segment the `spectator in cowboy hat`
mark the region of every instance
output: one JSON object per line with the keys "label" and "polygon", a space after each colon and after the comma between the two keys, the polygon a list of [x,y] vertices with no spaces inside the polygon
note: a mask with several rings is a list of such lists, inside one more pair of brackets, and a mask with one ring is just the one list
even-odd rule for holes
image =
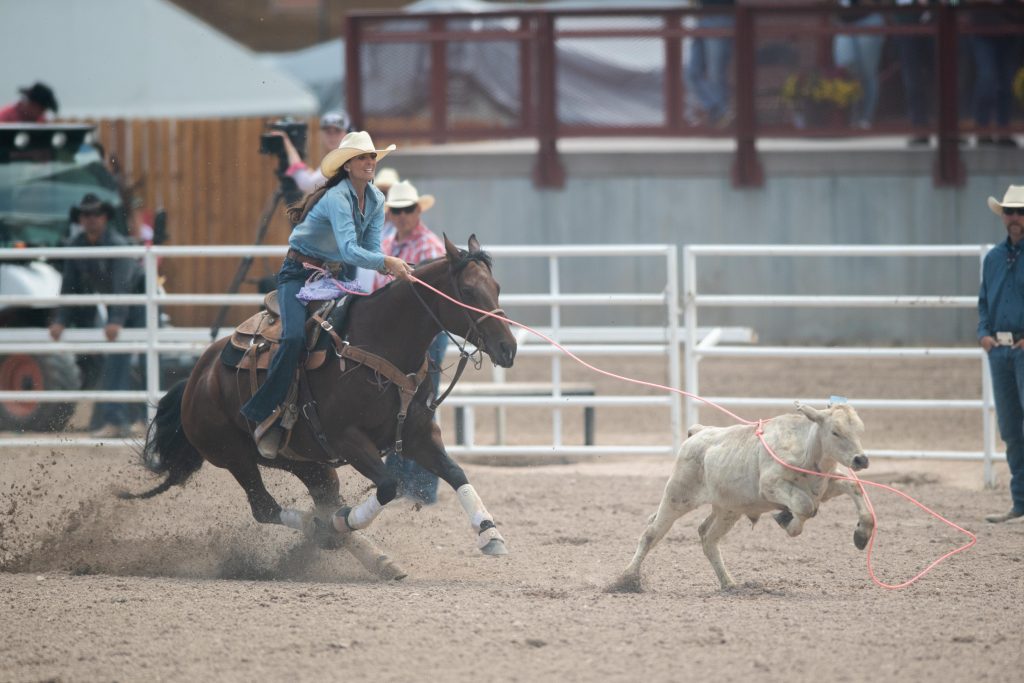
{"label": "spectator in cowboy hat", "polygon": [[[141,271],[135,259],[99,256],[85,259],[67,259],[64,265],[61,294],[138,294],[142,282]],[[72,220],[81,225],[82,231],[67,244],[72,247],[106,247],[129,246],[128,240],[109,226],[115,215],[115,208],[108,202],[100,199],[96,194],[87,193],[71,211]],[[126,438],[131,434],[132,414],[130,406],[122,403],[98,403],[95,438]],[[79,307],[58,307],[49,329],[50,335],[55,341],[61,338],[66,326],[95,327],[102,321],[97,306]],[[131,390],[131,354],[106,354],[104,358],[99,388],[106,391]],[[123,327],[142,327],[144,316],[142,306],[107,305],[104,332],[108,341],[116,341]]]}
{"label": "spectator in cowboy hat", "polygon": [[998,523],[1024,517],[1024,186],[1010,185],[1001,202],[989,196],[988,207],[1000,217],[1008,237],[989,251],[984,260],[978,304],[979,320],[977,331],[979,342],[988,356],[1000,435],[1006,445],[1006,456],[1011,475],[1010,488],[1012,506],[1008,512],[985,516],[988,522]]}
{"label": "spectator in cowboy hat", "polygon": [[22,96],[18,101],[0,109],[0,122],[41,122],[45,120],[46,110],[58,112],[58,104],[51,88],[39,81],[30,86],[18,89]]}
{"label": "spectator in cowboy hat", "polygon": [[[282,137],[289,164],[286,174],[295,181],[297,187],[304,193],[308,193],[322,186],[327,180],[318,168],[312,169],[304,162],[288,136],[281,131],[276,131],[272,134]],[[320,119],[319,125],[321,152],[325,155],[339,146],[344,136],[352,131],[351,122],[347,113],[343,111],[332,111],[324,114]]]}
{"label": "spectator in cowboy hat", "polygon": [[[422,222],[422,214],[435,205],[435,198],[431,195],[420,195],[414,185],[407,181],[399,181],[390,186],[385,205],[389,209],[395,232],[381,240],[381,249],[384,254],[396,257],[407,263],[416,264],[443,256],[445,252],[443,242]],[[438,478],[414,462],[392,453],[387,456],[386,465],[398,478],[402,495],[422,503],[431,504],[437,500]],[[433,383],[434,395],[438,395],[443,357],[448,343],[447,335],[442,332],[434,339],[428,351],[430,377]],[[388,281],[387,277],[377,274],[375,289],[384,286]]]}
{"label": "spectator in cowboy hat", "polygon": [[304,304],[296,296],[307,280],[318,272],[305,265],[337,271],[341,279],[352,280],[357,266],[409,280],[412,270],[402,259],[380,253],[380,233],[384,220],[384,195],[372,184],[378,161],[397,148],[393,144],[381,150],[375,147],[369,133],[360,130],[346,134],[338,147],[326,155],[319,166],[327,183],[289,209],[289,217],[295,226],[289,239],[289,249],[277,277],[277,287],[282,326],[280,345],[271,362],[264,384],[241,408],[241,413],[254,426],[254,440],[261,455],[266,458],[276,458],[285,433],[279,419],[304,343],[306,312]]}

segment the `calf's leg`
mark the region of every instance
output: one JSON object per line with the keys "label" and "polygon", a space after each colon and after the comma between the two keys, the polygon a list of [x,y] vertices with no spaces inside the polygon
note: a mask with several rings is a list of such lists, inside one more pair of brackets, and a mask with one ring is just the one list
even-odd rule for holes
{"label": "calf's leg", "polygon": [[724,565],[719,548],[719,541],[735,524],[742,515],[736,512],[713,507],[711,513],[702,523],[699,528],[703,551],[710,562],[720,582],[722,590],[736,587],[735,582]]}
{"label": "calf's leg", "polygon": [[642,592],[642,586],[640,572],[641,565],[647,555],[664,537],[678,518],[697,507],[684,477],[674,474],[667,484],[657,512],[649,519],[647,527],[640,537],[633,559],[618,580],[607,589],[612,592]]}
{"label": "calf's leg", "polygon": [[848,495],[853,501],[856,507],[858,515],[858,523],[854,533],[854,545],[861,550],[865,548],[874,529],[874,521],[859,486],[853,482],[833,479],[829,481],[829,484],[822,498],[822,502],[842,494]]}
{"label": "calf's leg", "polygon": [[[808,493],[791,482],[781,478],[762,478],[759,494],[766,500],[781,505],[785,510],[776,516],[776,520],[787,532],[790,536],[794,537],[800,534],[805,520],[815,515],[817,511],[817,503]],[[792,513],[787,516],[786,511]]]}

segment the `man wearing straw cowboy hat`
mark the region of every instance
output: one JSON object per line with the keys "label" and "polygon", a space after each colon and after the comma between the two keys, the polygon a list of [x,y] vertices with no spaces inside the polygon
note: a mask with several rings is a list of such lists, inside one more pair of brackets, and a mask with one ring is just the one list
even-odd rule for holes
{"label": "man wearing straw cowboy hat", "polygon": [[[435,198],[431,195],[420,195],[412,183],[395,179],[387,194],[386,205],[394,230],[382,239],[381,248],[383,253],[396,257],[407,263],[416,264],[443,256],[445,252],[442,241],[422,221],[421,216],[435,204]],[[397,476],[402,489],[402,495],[428,505],[436,502],[438,478],[414,462],[392,453],[387,456],[386,465]],[[435,396],[439,390],[441,365],[448,341],[446,334],[439,333],[428,350],[429,369]],[[375,281],[375,290],[387,284],[387,277],[377,274]]]}
{"label": "man wearing straw cowboy hat", "polygon": [[307,280],[317,272],[304,264],[342,274],[341,279],[352,280],[357,266],[404,279],[410,278],[411,268],[399,258],[383,255],[380,250],[380,233],[384,220],[384,195],[372,185],[378,161],[397,148],[393,144],[383,149],[376,149],[367,131],[355,131],[345,135],[339,146],[324,157],[319,168],[327,180],[326,184],[289,209],[288,215],[295,226],[289,239],[289,249],[277,277],[278,302],[281,311],[282,331],[280,346],[273,358],[263,385],[241,408],[242,414],[255,425],[254,436],[261,456],[275,458],[284,435],[278,420],[300,356],[304,348],[305,304],[295,297]]}
{"label": "man wearing straw cowboy hat", "polygon": [[1006,455],[1011,475],[1010,487],[1012,506],[1008,512],[985,516],[988,522],[997,523],[1024,517],[1024,262],[1024,186],[1010,185],[1001,202],[992,197],[988,198],[988,208],[1001,217],[1008,238],[991,249],[984,259],[978,306],[979,316],[978,334],[979,342],[988,355],[1000,434],[1006,446]]}

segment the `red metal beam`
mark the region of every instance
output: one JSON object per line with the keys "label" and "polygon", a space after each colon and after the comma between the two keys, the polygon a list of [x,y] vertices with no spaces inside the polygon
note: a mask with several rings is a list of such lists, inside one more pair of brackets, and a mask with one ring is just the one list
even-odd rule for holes
{"label": "red metal beam", "polygon": [[948,186],[963,186],[965,179],[965,171],[958,148],[960,135],[958,114],[957,47],[957,18],[953,7],[943,5],[935,9],[937,13],[936,68],[938,103],[938,143],[934,175],[934,184],[939,187]]}
{"label": "red metal beam", "polygon": [[735,187],[746,188],[761,187],[764,183],[764,172],[756,151],[756,105],[755,101],[756,75],[756,60],[755,56],[756,34],[752,8],[745,6],[737,6],[735,14],[734,52],[735,80],[736,85],[735,102],[736,120],[735,118],[736,152],[732,170],[732,180]]}
{"label": "red metal beam", "polygon": [[563,188],[565,181],[565,172],[557,151],[558,127],[556,81],[556,57],[554,29],[555,17],[552,13],[544,12],[537,15],[536,49],[538,76],[537,121],[538,156],[534,172],[534,182],[540,188]]}

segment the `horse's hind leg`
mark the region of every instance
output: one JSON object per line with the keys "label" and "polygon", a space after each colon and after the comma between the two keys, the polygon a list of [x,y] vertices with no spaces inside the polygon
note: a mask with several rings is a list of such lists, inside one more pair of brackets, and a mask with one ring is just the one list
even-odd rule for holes
{"label": "horse's hind leg", "polygon": [[253,459],[238,459],[224,465],[242,487],[245,492],[250,505],[253,517],[260,523],[271,524],[282,524],[281,516],[282,508],[266,489],[257,465]]}
{"label": "horse's hind leg", "polygon": [[357,532],[341,535],[336,533],[330,523],[333,512],[343,505],[337,472],[335,468],[325,464],[312,462],[282,461],[278,465],[298,477],[307,488],[314,502],[315,508],[314,515],[319,519],[329,520],[323,526],[314,524],[309,513],[286,509],[281,512],[282,522],[286,525],[308,533],[312,531],[315,540],[323,547],[340,547],[349,551],[370,573],[385,579],[403,579],[408,574],[390,559],[372,540]]}

